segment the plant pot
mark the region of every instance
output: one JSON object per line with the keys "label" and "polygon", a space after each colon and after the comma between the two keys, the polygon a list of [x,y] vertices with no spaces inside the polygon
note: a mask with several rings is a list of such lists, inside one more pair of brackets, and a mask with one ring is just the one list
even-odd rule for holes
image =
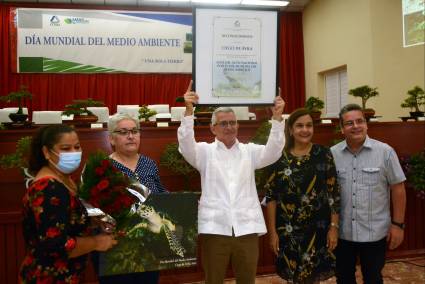
{"label": "plant pot", "polygon": [[196,118],[211,118],[212,116],[212,112],[203,112],[199,111],[201,112],[197,112],[194,114]]}
{"label": "plant pot", "polygon": [[90,123],[94,123],[98,121],[98,117],[95,115],[74,115],[73,120],[71,120],[75,123],[83,123],[81,124]]}
{"label": "plant pot", "polygon": [[366,119],[368,122],[370,119],[370,118],[374,117],[375,113],[375,110],[368,108],[366,109],[364,109],[363,112]]}
{"label": "plant pot", "polygon": [[321,116],[321,111],[310,111],[310,114],[314,122],[315,121],[319,121]]}
{"label": "plant pot", "polygon": [[28,117],[28,115],[27,114],[11,113],[10,112],[9,117],[14,123],[21,123],[25,122]]}
{"label": "plant pot", "polygon": [[140,126],[143,127],[156,127],[156,121],[140,121]]}
{"label": "plant pot", "polygon": [[422,117],[424,116],[424,112],[420,111],[416,111],[414,112],[410,112],[410,116],[413,118]]}

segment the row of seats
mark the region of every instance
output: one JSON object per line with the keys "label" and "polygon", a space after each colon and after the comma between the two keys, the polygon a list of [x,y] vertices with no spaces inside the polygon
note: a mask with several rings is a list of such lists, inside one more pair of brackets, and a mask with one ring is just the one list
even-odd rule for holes
{"label": "row of seats", "polygon": [[[172,121],[180,121],[186,107],[172,107],[170,108],[168,104],[160,104],[158,105],[148,105],[148,108],[157,111],[156,115],[150,118],[151,121],[155,121],[158,119],[169,119]],[[73,116],[63,116],[61,111],[32,111],[32,120],[34,124],[58,124],[62,123],[62,120],[72,120]],[[109,119],[109,107],[87,107],[91,112],[98,117],[98,122],[107,123]],[[256,120],[255,114],[248,111],[248,107],[232,107],[238,120]],[[117,113],[124,113],[138,119],[139,111],[139,105],[117,105]],[[0,123],[5,122],[11,122],[8,114],[17,112],[18,108],[4,108],[0,110]],[[28,108],[23,108],[24,114],[28,114]]]}

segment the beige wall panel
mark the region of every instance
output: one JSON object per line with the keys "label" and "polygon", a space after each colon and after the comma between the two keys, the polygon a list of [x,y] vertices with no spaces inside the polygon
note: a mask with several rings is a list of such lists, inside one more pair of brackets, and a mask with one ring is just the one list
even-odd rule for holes
{"label": "beige wall panel", "polygon": [[[423,87],[425,78],[424,69],[424,45],[402,48],[402,27],[401,0],[313,0],[305,9],[303,15],[303,22],[306,80],[306,95],[324,97],[323,79],[319,73],[346,65],[347,67],[349,89],[366,84],[379,89],[380,96],[369,100],[367,106],[375,109],[378,115],[382,115],[381,121],[389,121],[398,120],[398,116],[407,116],[408,110],[400,108],[400,103],[404,98],[407,91],[415,85]],[[360,103],[360,99],[349,96],[349,102]]]}

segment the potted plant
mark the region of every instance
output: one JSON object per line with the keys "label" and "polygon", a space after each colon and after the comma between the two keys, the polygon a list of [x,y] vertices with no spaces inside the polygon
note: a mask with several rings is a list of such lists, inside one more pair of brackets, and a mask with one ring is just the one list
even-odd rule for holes
{"label": "potted plant", "polygon": [[30,147],[31,142],[32,138],[31,136],[26,136],[19,139],[16,144],[16,149],[14,153],[12,153],[0,156],[0,167],[4,169],[18,168],[22,169],[24,174],[28,166],[28,159]]}
{"label": "potted plant", "polygon": [[417,196],[422,199],[425,199],[425,150],[421,152],[413,154],[409,157],[401,157],[401,164],[406,175],[407,179],[407,184],[417,192]]}
{"label": "potted plant", "polygon": [[415,118],[418,117],[424,116],[424,112],[420,110],[420,106],[425,104],[425,93],[423,89],[418,86],[415,86],[415,87],[407,92],[408,97],[407,97],[401,105],[402,108],[409,108],[414,111],[410,111],[410,116]]}
{"label": "potted plant", "polygon": [[371,98],[379,95],[379,91],[378,93],[377,88],[378,87],[372,88],[367,85],[366,85],[351,89],[349,90],[349,94],[355,97],[360,97],[362,100],[362,106],[364,114],[367,120],[375,115],[375,110],[374,110],[370,108],[366,108],[366,102]]}
{"label": "potted plant", "polygon": [[181,154],[178,149],[178,143],[171,143],[166,146],[164,151],[160,157],[160,165],[165,167],[174,173],[179,175],[183,177],[184,183],[184,191],[192,191],[190,182],[195,175],[199,172],[194,168],[185,160]]}
{"label": "potted plant", "polygon": [[309,110],[311,117],[312,115],[313,120],[319,120],[321,115],[321,111],[324,107],[324,101],[322,100],[318,97],[309,97],[306,102],[304,107],[308,110]]}
{"label": "potted plant", "polygon": [[89,107],[100,107],[105,105],[102,101],[93,100],[92,98],[87,98],[89,99],[83,99],[73,100],[73,103],[65,106],[65,110],[61,113],[64,115],[74,115],[73,120],[73,122],[88,123],[96,122],[99,118],[91,112],[91,111],[86,108]]}
{"label": "potted plant", "polygon": [[12,92],[5,96],[0,97],[1,100],[6,102],[8,103],[12,102],[16,102],[18,105],[18,112],[9,114],[10,119],[14,122],[19,122],[23,123],[27,119],[28,115],[23,113],[22,104],[22,100],[25,99],[32,99],[32,95],[28,90],[26,86],[22,85],[21,85],[19,90],[15,92]]}
{"label": "potted plant", "polygon": [[155,122],[153,121],[149,121],[149,118],[157,114],[157,113],[155,110],[149,109],[147,105],[142,105],[139,109],[139,115],[138,117],[141,122],[142,125],[147,126],[155,126]]}

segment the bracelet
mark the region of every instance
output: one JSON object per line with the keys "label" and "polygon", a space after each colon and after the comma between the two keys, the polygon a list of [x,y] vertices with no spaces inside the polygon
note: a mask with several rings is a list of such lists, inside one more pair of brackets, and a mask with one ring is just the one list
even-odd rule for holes
{"label": "bracelet", "polygon": [[339,229],[339,225],[337,223],[331,222],[330,225],[330,227],[336,227],[334,228]]}

